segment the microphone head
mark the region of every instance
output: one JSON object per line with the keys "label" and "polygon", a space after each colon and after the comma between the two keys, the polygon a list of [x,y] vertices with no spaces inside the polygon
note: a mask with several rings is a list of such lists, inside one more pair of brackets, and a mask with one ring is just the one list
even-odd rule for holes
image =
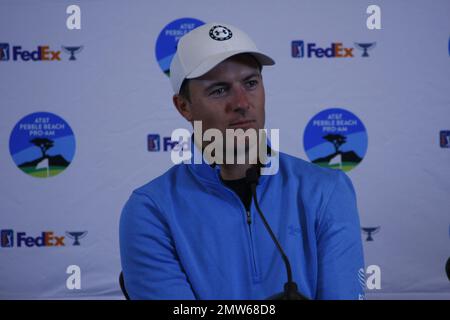
{"label": "microphone head", "polygon": [[446,274],[449,280],[450,280],[450,257],[449,257],[446,263]]}
{"label": "microphone head", "polygon": [[253,166],[246,170],[246,182],[251,185],[253,184],[257,185],[258,183],[259,178],[258,173],[258,169],[254,166]]}

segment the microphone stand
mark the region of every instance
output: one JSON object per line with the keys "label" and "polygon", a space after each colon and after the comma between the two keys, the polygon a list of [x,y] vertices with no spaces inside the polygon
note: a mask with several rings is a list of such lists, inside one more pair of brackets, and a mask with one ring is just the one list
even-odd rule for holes
{"label": "microphone stand", "polygon": [[262,220],[264,225],[278,249],[286,266],[287,276],[288,279],[284,286],[284,291],[280,293],[274,295],[268,298],[268,300],[309,300],[298,291],[297,285],[292,279],[292,272],[291,267],[289,261],[280,244],[276,238],[273,232],[265,218],[261,210],[257,199],[256,188],[259,178],[257,170],[255,167],[250,167],[246,172],[246,179],[251,188],[251,191],[255,205],[260,217]]}

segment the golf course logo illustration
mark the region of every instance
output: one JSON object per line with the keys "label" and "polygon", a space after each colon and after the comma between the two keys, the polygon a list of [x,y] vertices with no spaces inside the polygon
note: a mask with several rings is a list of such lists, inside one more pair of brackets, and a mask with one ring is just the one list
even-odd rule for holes
{"label": "golf course logo illustration", "polygon": [[169,76],[170,69],[170,65],[171,61],[176,52],[179,39],[185,34],[201,25],[206,24],[199,20],[192,18],[181,18],[171,22],[163,28],[158,37],[156,42],[155,49],[155,55],[160,67],[165,74]]}
{"label": "golf course logo illustration", "polygon": [[310,120],[304,131],[303,140],[305,151],[310,161],[320,166],[337,169],[345,171],[350,171],[360,163],[366,154],[368,143],[368,138],[365,126],[359,118],[351,112],[344,109],[336,108],[322,110]]}
{"label": "golf course logo illustration", "polygon": [[12,131],[10,138],[9,145],[11,155],[17,167],[26,173],[34,177],[45,178],[51,177],[57,175],[66,169],[70,165],[75,153],[75,140],[73,132],[69,125],[61,118],[54,114],[46,112],[38,112],[27,115],[18,122]]}

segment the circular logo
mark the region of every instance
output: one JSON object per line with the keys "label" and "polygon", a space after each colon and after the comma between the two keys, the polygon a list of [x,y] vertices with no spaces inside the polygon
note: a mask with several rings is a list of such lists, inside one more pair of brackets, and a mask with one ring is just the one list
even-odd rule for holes
{"label": "circular logo", "polygon": [[46,112],[38,112],[27,115],[18,122],[13,129],[10,137],[9,146],[11,155],[17,167],[26,173],[34,177],[45,178],[57,175],[63,171],[70,165],[75,153],[75,140],[73,132],[69,125],[61,118],[54,114]]}
{"label": "circular logo", "polygon": [[219,25],[215,25],[217,26],[214,26],[210,29],[209,34],[211,38],[218,41],[222,41],[230,39],[232,37],[232,33],[231,30],[226,27]]}
{"label": "circular logo", "polygon": [[323,110],[312,118],[307,125],[304,132],[303,140],[305,151],[311,162],[321,166],[349,171],[359,164],[362,160],[366,153],[368,144],[368,136],[364,125],[360,119],[352,113],[346,110],[338,108]]}
{"label": "circular logo", "polygon": [[170,75],[170,64],[176,52],[179,39],[185,34],[194,29],[204,24],[205,23],[201,21],[193,18],[182,18],[173,21],[164,27],[160,33],[157,39],[155,47],[155,52],[156,58],[160,67],[164,73],[168,76]]}

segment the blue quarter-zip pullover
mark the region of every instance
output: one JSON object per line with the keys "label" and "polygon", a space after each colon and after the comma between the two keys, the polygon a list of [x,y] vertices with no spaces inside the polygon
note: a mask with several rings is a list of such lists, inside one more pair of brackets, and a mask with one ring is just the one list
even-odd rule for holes
{"label": "blue quarter-zip pullover", "polygon": [[[213,167],[204,162],[200,164],[180,164],[174,166],[161,176],[134,191],[123,210],[120,222],[120,250],[126,290],[132,299],[264,299],[282,291],[287,278],[283,261],[252,203],[248,213],[239,197],[220,180],[220,166]],[[364,297],[364,280],[360,278],[364,273],[363,254],[355,192],[351,182],[347,175],[341,171],[324,168],[280,152],[279,157],[279,171],[274,175],[261,176],[257,188],[257,195],[260,207],[289,259],[292,267],[293,279],[297,284],[301,293],[311,299],[356,299]]]}

